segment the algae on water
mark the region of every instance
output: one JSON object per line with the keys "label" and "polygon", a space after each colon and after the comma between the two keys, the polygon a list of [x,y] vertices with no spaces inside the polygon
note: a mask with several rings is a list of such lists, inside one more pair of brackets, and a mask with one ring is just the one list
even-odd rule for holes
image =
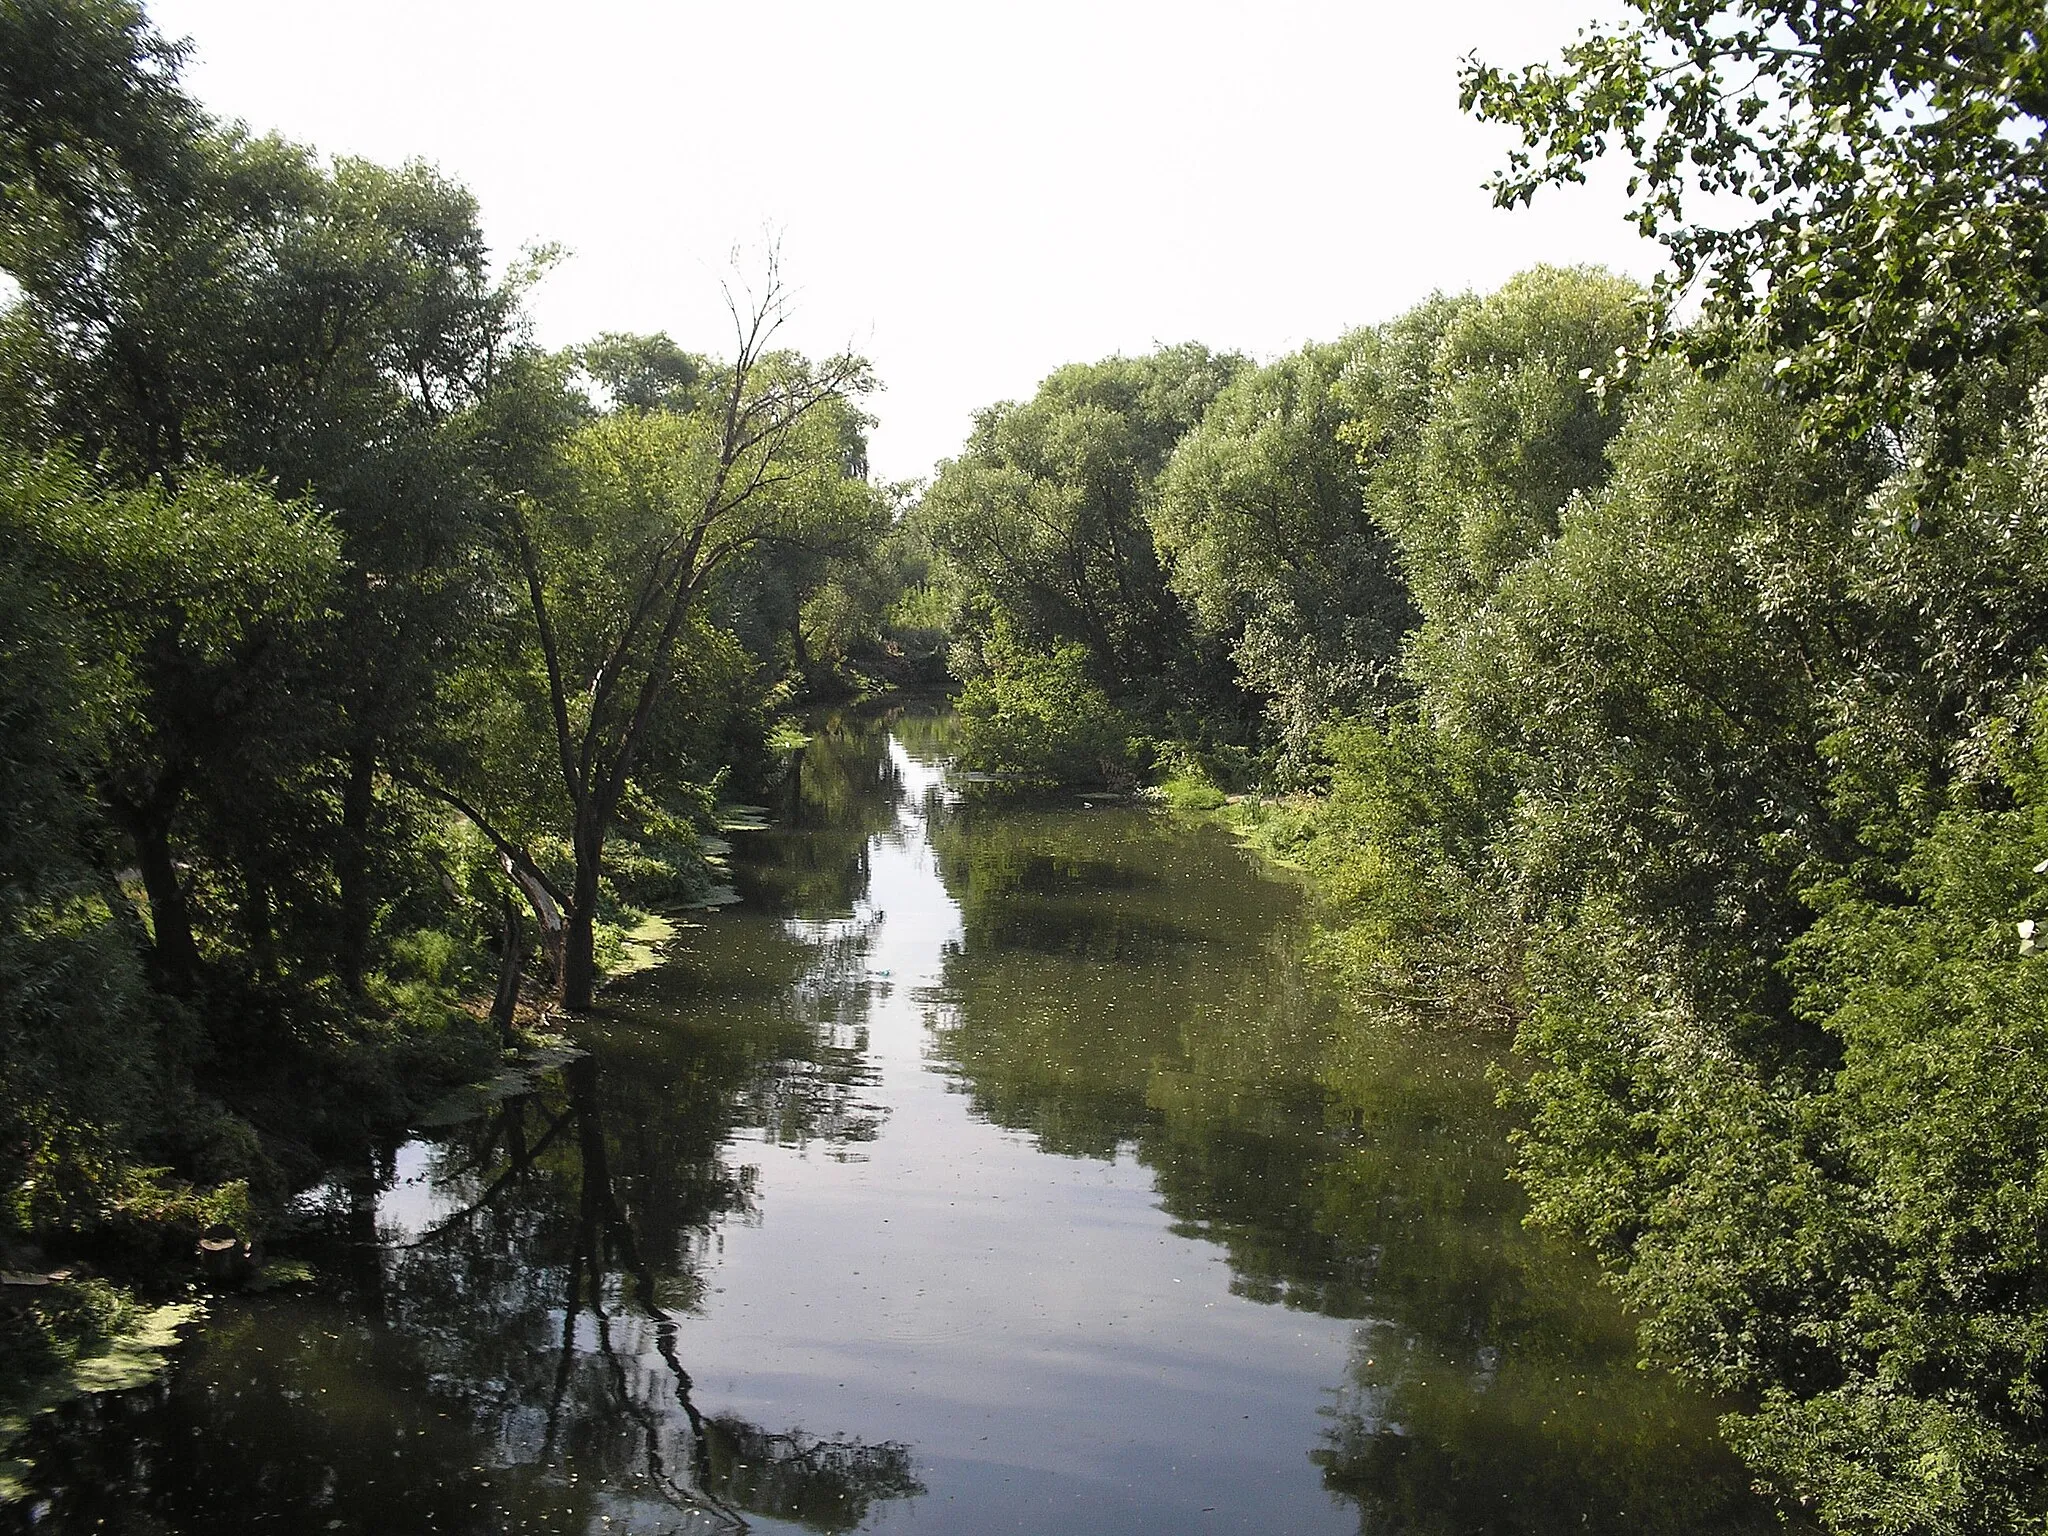
{"label": "algae on water", "polygon": [[39,1369],[7,1371],[0,1381],[0,1506],[27,1496],[31,1467],[16,1454],[21,1440],[36,1416],[83,1394],[128,1390],[149,1383],[165,1369],[169,1349],[179,1341],[179,1330],[201,1314],[199,1302],[177,1302],[154,1307],[140,1305],[104,1282],[84,1281],[51,1285],[49,1301],[40,1298],[23,1311],[34,1316]]}

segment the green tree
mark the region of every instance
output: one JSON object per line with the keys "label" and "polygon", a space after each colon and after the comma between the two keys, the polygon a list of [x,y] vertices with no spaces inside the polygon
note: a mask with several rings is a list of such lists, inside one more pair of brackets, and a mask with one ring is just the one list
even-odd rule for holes
{"label": "green tree", "polygon": [[1129,719],[1116,710],[1090,675],[1087,652],[1077,644],[1060,645],[1049,657],[1013,644],[1001,622],[982,646],[988,670],[969,679],[959,697],[961,762],[972,770],[993,775],[1011,789],[1041,791],[1060,786],[1131,788],[1146,765]]}
{"label": "green tree", "polygon": [[1167,584],[1147,518],[1156,478],[1172,450],[1242,362],[1189,344],[1140,358],[1066,367],[1051,375],[1029,402],[1001,404],[982,412],[963,452],[944,464],[912,515],[939,558],[939,577],[961,617],[954,630],[965,676],[983,668],[974,651],[1000,614],[1016,644],[1048,654],[1064,643],[1083,647],[1091,677],[1118,703],[1146,702],[1161,709],[1172,694],[1188,695],[1192,672],[1188,622]]}
{"label": "green tree", "polygon": [[1518,275],[1493,294],[1452,307],[1426,304],[1395,342],[1402,351],[1431,340],[1425,402],[1418,413],[1405,380],[1382,364],[1354,369],[1349,393],[1361,423],[1353,430],[1373,482],[1373,512],[1398,542],[1423,617],[1454,627],[1486,600],[1509,572],[1555,534],[1569,498],[1606,478],[1606,446],[1622,422],[1630,379],[1624,365],[1646,338],[1647,297],[1636,284],[1598,269],[1539,267]]}
{"label": "green tree", "polygon": [[2048,258],[2048,85],[2041,11],[2027,0],[1869,0],[1629,0],[1627,20],[1585,28],[1554,63],[1509,72],[1470,58],[1460,81],[1465,108],[1520,130],[1522,143],[1491,187],[1502,206],[1527,201],[1541,186],[1583,181],[1587,168],[1616,149],[1634,163],[1628,183],[1636,226],[1663,243],[1672,261],[1667,297],[1704,287],[1709,325],[1687,341],[1720,357],[1750,347],[1775,358],[1784,377],[1824,397],[1824,417],[1847,427],[1908,420],[1923,404],[1942,400],[1958,363],[2007,352],[2039,332]]}
{"label": "green tree", "polygon": [[1378,339],[1360,332],[1340,343],[1310,347],[1265,368],[1241,372],[1211,402],[1198,425],[1181,439],[1161,477],[1150,520],[1177,594],[1191,607],[1199,627],[1227,641],[1244,687],[1263,697],[1286,763],[1297,773],[1320,752],[1322,732],[1338,717],[1385,706],[1399,691],[1400,642],[1414,618],[1393,544],[1367,511],[1367,474],[1345,430],[1351,413],[1337,386],[1355,356]]}
{"label": "green tree", "polygon": [[272,866],[254,877],[308,895],[292,945],[360,984],[380,892],[408,883],[391,818],[377,804],[378,775],[432,715],[437,674],[473,603],[475,520],[447,422],[482,392],[513,338],[521,277],[494,284],[471,198],[421,164],[394,171],[356,160],[321,166],[307,150],[216,124],[177,89],[180,50],[162,42],[134,6],[70,0],[0,9],[9,72],[0,82],[0,261],[20,288],[6,315],[14,436],[47,445],[69,441],[118,484],[157,481],[173,491],[198,464],[273,482],[286,498],[313,497],[334,522],[348,566],[330,624],[298,682],[308,721],[323,719],[325,737],[303,730],[293,805],[272,824],[211,855],[229,863],[255,857]]}
{"label": "green tree", "polygon": [[[815,365],[771,345],[787,313],[787,292],[772,265],[758,301],[745,313],[735,307],[736,355],[715,369],[689,413],[626,406],[577,425],[545,373],[484,417],[477,430],[498,440],[491,489],[508,584],[522,616],[517,645],[531,656],[541,705],[539,761],[548,763],[571,863],[564,883],[458,785],[432,784],[433,791],[475,821],[498,844],[547,933],[560,932],[559,993],[566,1007],[588,1009],[596,979],[595,928],[605,868],[605,850],[677,678],[684,642],[696,629],[711,578],[769,538],[810,538],[872,509],[871,488],[851,474],[845,452],[847,403],[871,386],[865,362],[846,354]],[[552,445],[553,464],[536,464],[529,453],[536,440]],[[536,467],[546,478],[525,484]]]}
{"label": "green tree", "polygon": [[158,488],[99,495],[79,473],[58,468],[58,493],[32,499],[10,537],[11,562],[93,635],[97,705],[106,726],[104,754],[94,765],[97,787],[109,814],[130,840],[151,911],[151,947],[160,975],[177,990],[192,987],[200,964],[188,884],[176,866],[176,825],[196,797],[212,801],[222,817],[263,798],[293,751],[303,707],[292,687],[305,666],[304,641],[334,593],[338,561],[333,532],[306,508],[281,505],[263,489],[198,470],[173,495]]}

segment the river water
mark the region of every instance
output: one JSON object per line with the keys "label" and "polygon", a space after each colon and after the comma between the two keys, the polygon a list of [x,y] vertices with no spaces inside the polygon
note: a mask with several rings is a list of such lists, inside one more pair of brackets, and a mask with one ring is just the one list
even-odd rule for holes
{"label": "river water", "polygon": [[944,788],[944,722],[902,715],[819,730],[771,830],[735,835],[740,903],[685,930],[662,965],[617,985],[581,1039],[589,1054],[447,1131],[383,1151],[307,1199],[299,1245],[319,1269],[311,1292],[218,1302],[165,1385],[77,1405],[37,1429],[41,1497],[10,1518],[47,1531],[624,1532],[1735,1532],[1777,1527],[1712,1435],[1712,1407],[1637,1363],[1628,1326],[1582,1265],[1525,1230],[1489,1072],[1501,1043],[1458,1030],[1360,1031],[1302,961],[1310,926],[1299,891],[1256,870],[1223,834],[1128,808],[1005,810],[961,803]]}

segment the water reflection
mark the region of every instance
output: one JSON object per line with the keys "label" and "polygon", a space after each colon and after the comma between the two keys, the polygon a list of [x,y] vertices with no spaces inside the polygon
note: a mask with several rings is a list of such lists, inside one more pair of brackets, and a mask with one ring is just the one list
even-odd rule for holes
{"label": "water reflection", "polygon": [[[880,1502],[920,1494],[908,1446],[757,1423],[701,1407],[680,1344],[680,1321],[702,1306],[725,1224],[760,1221],[757,1168],[735,1155],[749,1130],[776,1146],[851,1145],[875,1136],[882,1115],[861,1097],[872,1076],[861,1037],[821,976],[847,961],[777,928],[755,924],[615,1003],[592,1029],[591,1051],[563,1068],[544,1091],[511,1099],[436,1144],[414,1143],[330,1185],[310,1210],[302,1242],[329,1282],[317,1300],[224,1304],[167,1389],[103,1401],[49,1430],[41,1467],[49,1495],[26,1513],[38,1529],[184,1530],[236,1526],[305,1531],[739,1531],[770,1520],[823,1531],[854,1530]],[[675,1013],[673,991],[741,1006],[722,1023]]]}
{"label": "water reflection", "polygon": [[1232,1292],[1259,1301],[1358,1321],[1342,1385],[1332,1393],[1312,1456],[1328,1489],[1355,1504],[1360,1530],[1435,1532],[1716,1532],[1776,1527],[1714,1435],[1712,1409],[1665,1377],[1637,1369],[1632,1332],[1583,1266],[1521,1226],[1522,1200],[1508,1178],[1508,1131],[1487,1072],[1499,1042],[1445,1031],[1361,1031],[1303,970],[1302,907],[1215,842],[1134,813],[1004,815],[968,809],[934,831],[943,870],[964,914],[965,940],[948,956],[946,1004],[936,1012],[938,1053],[982,1114],[1054,1153],[1109,1160],[1127,1152],[1150,1171],[1177,1233],[1219,1245],[1228,1256]]}
{"label": "water reflection", "polygon": [[314,1297],[224,1304],[167,1387],[84,1405],[43,1427],[44,1530],[520,1531],[979,1530],[1509,1533],[1744,1531],[1771,1521],[1712,1438],[1710,1408],[1635,1364],[1628,1328],[1581,1267],[1524,1230],[1487,1070],[1496,1044],[1455,1032],[1361,1032],[1301,964],[1307,922],[1298,893],[1257,873],[1226,841],[1133,809],[1003,811],[952,801],[940,787],[946,724],[917,715],[819,729],[767,831],[735,835],[743,905],[682,933],[669,962],[615,990],[567,1070],[445,1137],[367,1156],[310,1209],[302,1245],[326,1279]]}

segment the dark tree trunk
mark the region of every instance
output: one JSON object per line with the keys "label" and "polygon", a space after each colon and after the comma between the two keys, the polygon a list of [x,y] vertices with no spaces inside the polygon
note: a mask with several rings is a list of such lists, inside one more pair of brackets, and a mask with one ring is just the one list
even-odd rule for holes
{"label": "dark tree trunk", "polygon": [[355,1284],[355,1301],[375,1319],[381,1320],[385,1312],[383,1252],[377,1229],[377,1209],[384,1181],[379,1177],[374,1152],[366,1147],[360,1162],[348,1173],[347,1186],[350,1201],[347,1229],[349,1237],[348,1266]]}
{"label": "dark tree trunk", "polygon": [[508,895],[501,898],[503,929],[500,972],[490,1020],[506,1045],[512,1042],[520,984],[524,969],[526,954],[523,929],[516,906]]}
{"label": "dark tree trunk", "polygon": [[259,873],[245,873],[241,914],[250,954],[259,972],[266,976],[274,976],[277,970],[274,917],[270,889],[266,880]]}
{"label": "dark tree trunk", "polygon": [[370,884],[370,838],[374,799],[375,745],[364,735],[352,747],[343,794],[341,839],[335,860],[340,902],[339,930],[337,940],[337,969],[349,991],[360,993],[367,962],[373,905]]}
{"label": "dark tree trunk", "polygon": [[559,998],[563,1008],[573,1012],[588,1012],[592,1007],[596,978],[594,951],[594,913],[579,902],[569,913],[565,922],[563,962]]}
{"label": "dark tree trunk", "polygon": [[588,1012],[592,1006],[597,976],[594,952],[594,922],[600,881],[606,812],[591,812],[580,818],[574,836],[575,879],[565,923],[559,998],[564,1008],[574,1012]]}
{"label": "dark tree trunk", "polygon": [[130,835],[151,913],[153,961],[163,985],[173,992],[188,992],[196,981],[200,965],[187,902],[175,865],[168,834],[178,795],[175,779],[161,781],[144,804],[117,798],[112,804],[116,815]]}

